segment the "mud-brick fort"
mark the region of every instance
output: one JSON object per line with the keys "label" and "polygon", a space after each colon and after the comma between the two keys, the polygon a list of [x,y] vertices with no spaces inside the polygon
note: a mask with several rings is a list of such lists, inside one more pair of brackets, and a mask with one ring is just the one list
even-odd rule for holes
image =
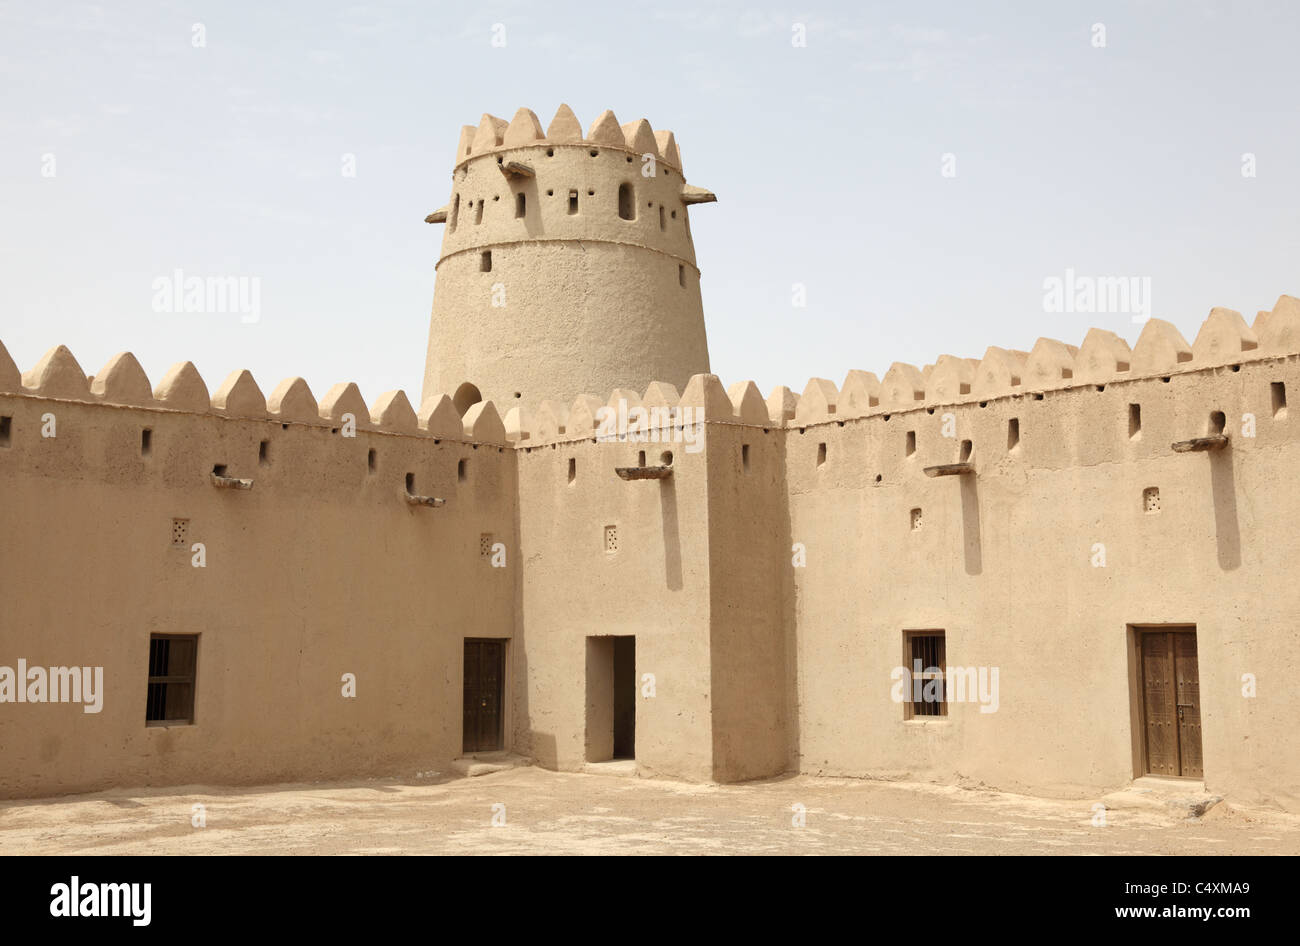
{"label": "mud-brick fort", "polygon": [[117,355],[91,377],[62,345],[22,372],[0,347],[0,794],[16,798],[121,786],[254,783],[446,772],[456,759],[502,751],[566,771],[616,760],[639,775],[725,782],[798,773],[924,780],[1087,799],[1153,776],[1184,779],[1243,803],[1300,811],[1300,420],[1287,405],[1300,396],[1300,300],[1286,296],[1253,319],[1215,307],[1190,344],[1168,321],[1148,320],[1132,345],[1110,331],[910,365],[762,392],[711,375],[689,211],[714,195],[687,183],[674,135],[604,113],[587,129],[563,106],[545,131],[530,110],[462,129],[447,203],[426,218],[443,229],[422,398],[389,391],[368,404],[349,382],[316,394],[298,377],[264,389],[244,370],[210,386],[187,361],[151,383],[130,353]]}

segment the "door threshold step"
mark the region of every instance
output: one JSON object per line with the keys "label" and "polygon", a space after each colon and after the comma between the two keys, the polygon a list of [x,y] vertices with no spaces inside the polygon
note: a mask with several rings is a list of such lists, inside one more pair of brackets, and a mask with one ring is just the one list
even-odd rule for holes
{"label": "door threshold step", "polygon": [[582,770],[583,774],[594,774],[625,777],[636,777],[637,773],[636,759],[622,759],[602,762],[589,762],[584,764]]}
{"label": "door threshold step", "polygon": [[531,765],[533,760],[505,751],[476,753],[453,760],[451,764],[452,770],[465,777],[475,777],[497,772]]}
{"label": "door threshold step", "polygon": [[1107,809],[1140,809],[1163,810],[1181,814],[1188,818],[1199,818],[1222,800],[1222,796],[1208,792],[1203,781],[1193,779],[1171,778],[1156,776],[1144,776],[1134,780],[1128,788],[1105,796],[1101,800]]}

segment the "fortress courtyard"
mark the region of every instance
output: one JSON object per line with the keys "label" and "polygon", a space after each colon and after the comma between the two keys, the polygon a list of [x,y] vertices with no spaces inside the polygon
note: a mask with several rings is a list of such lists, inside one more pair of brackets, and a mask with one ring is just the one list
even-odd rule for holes
{"label": "fortress courtyard", "polygon": [[[951,786],[802,776],[726,785],[688,783],[523,767],[466,779],[453,773],[422,773],[422,778],[228,788],[192,786],[164,789],[117,790],[51,799],[0,802],[0,854],[194,854],[473,854],[496,855],[561,854],[881,854],[904,855],[1026,854],[1115,855],[1300,854],[1300,816],[1217,803],[1195,818],[1176,796],[1134,789],[1106,797],[1105,825],[1097,825],[1099,799],[1045,799]],[[196,805],[201,805],[205,827],[195,827]]]}

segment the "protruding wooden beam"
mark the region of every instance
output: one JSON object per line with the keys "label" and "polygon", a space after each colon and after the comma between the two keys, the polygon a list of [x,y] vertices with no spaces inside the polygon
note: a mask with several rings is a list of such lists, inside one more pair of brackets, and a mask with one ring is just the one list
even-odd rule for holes
{"label": "protruding wooden beam", "polygon": [[1219,450],[1227,446],[1230,438],[1224,434],[1210,436],[1172,443],[1173,452],[1179,453],[1212,451]]}
{"label": "protruding wooden beam", "polygon": [[672,475],[672,466],[660,465],[658,466],[630,467],[620,467],[615,469],[616,474],[622,479],[626,481],[649,479],[663,479]]}
{"label": "protruding wooden beam", "polygon": [[956,463],[931,466],[922,469],[926,476],[931,477],[959,475],[973,475],[975,471],[972,462],[960,462]]}
{"label": "protruding wooden beam", "polygon": [[212,483],[216,488],[231,489],[248,490],[253,488],[254,482],[252,479],[239,478],[213,472],[211,475]]}
{"label": "protruding wooden beam", "polygon": [[407,504],[434,507],[441,507],[445,505],[445,499],[413,494],[408,492],[405,494]]}
{"label": "protruding wooden beam", "polygon": [[425,222],[430,224],[439,223],[446,223],[448,215],[448,208],[445,206],[424,217]]}
{"label": "protruding wooden beam", "polygon": [[521,162],[515,161],[509,161],[498,166],[501,172],[507,177],[531,178],[535,177],[535,173],[532,167]]}
{"label": "protruding wooden beam", "polygon": [[692,185],[686,185],[683,189],[681,197],[684,204],[690,205],[717,201],[716,195],[706,189]]}

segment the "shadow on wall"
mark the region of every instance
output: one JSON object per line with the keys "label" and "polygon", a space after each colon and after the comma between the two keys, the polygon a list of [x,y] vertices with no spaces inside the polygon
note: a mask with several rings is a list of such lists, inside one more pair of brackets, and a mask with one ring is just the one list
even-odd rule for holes
{"label": "shadow on wall", "polygon": [[982,574],[982,545],[979,502],[976,483],[973,475],[960,476],[965,570],[968,575],[976,576]]}
{"label": "shadow on wall", "polygon": [[660,480],[660,492],[664,550],[666,587],[671,591],[679,591],[683,586],[680,534],[674,481],[671,476]]}
{"label": "shadow on wall", "polygon": [[479,390],[473,383],[465,382],[460,385],[453,396],[453,403],[457,411],[463,418],[466,413],[475,403],[479,403],[483,399]]}
{"label": "shadow on wall", "polygon": [[1220,568],[1226,571],[1236,570],[1240,565],[1240,538],[1235,491],[1235,481],[1232,452],[1230,448],[1209,453],[1211,484],[1211,493],[1214,510],[1217,552]]}
{"label": "shadow on wall", "polygon": [[528,734],[528,757],[542,767],[554,770],[558,769],[557,739],[553,734],[533,731]]}

